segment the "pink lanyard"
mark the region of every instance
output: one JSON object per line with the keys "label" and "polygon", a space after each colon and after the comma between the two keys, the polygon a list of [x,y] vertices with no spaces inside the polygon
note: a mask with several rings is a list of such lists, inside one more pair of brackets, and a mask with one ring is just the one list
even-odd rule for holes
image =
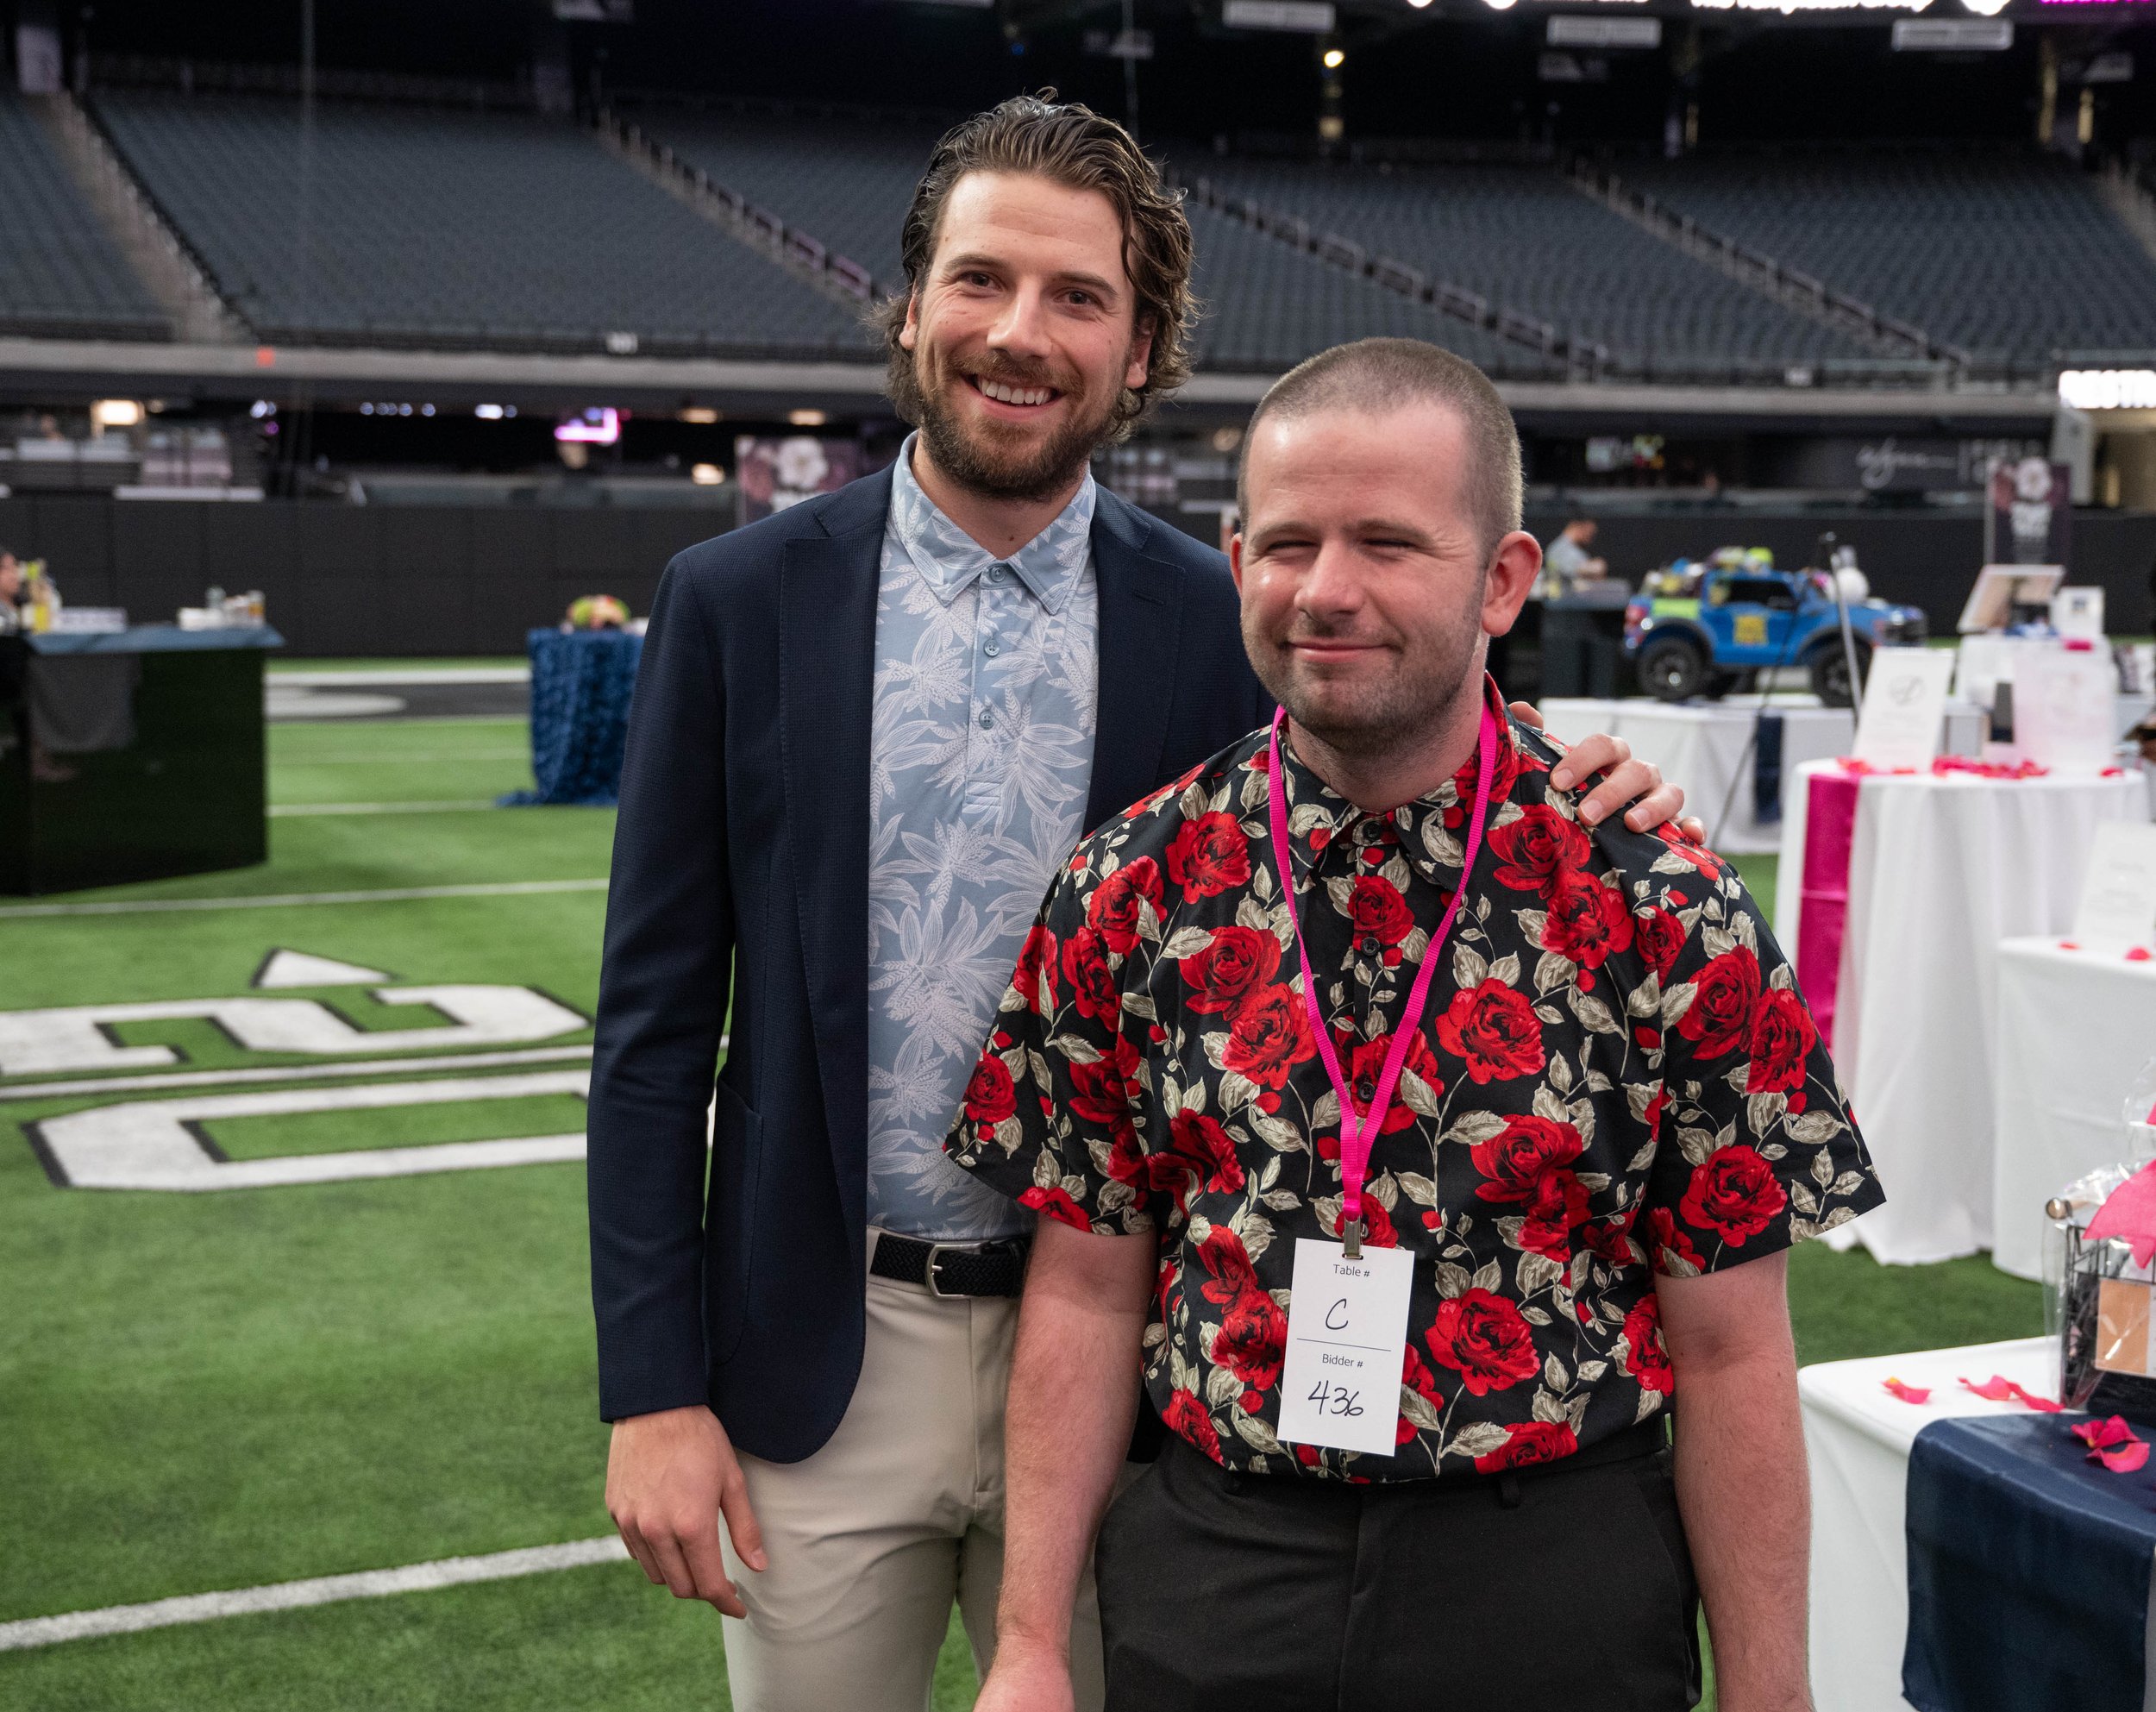
{"label": "pink lanyard", "polygon": [[1338,1094],[1341,1110],[1341,1167],[1344,1186],[1341,1227],[1345,1257],[1360,1257],[1362,1192],[1370,1150],[1389,1113],[1397,1082],[1423,1020],[1432,980],[1475,865],[1485,830],[1497,739],[1497,721],[1485,705],[1478,739],[1479,768],[1474,810],[1464,851],[1461,881],[1424,953],[1403,1015],[1395,1030],[1370,1104],[1358,1117],[1317,994],[1317,985],[1296,909],[1279,741],[1286,711],[1276,712],[1271,732],[1269,806],[1272,850],[1300,960],[1308,1020],[1325,1067]]}

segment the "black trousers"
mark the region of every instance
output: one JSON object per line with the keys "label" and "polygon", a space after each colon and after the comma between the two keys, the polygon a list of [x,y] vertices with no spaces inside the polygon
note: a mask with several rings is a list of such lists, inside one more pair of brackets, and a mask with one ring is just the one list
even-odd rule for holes
{"label": "black trousers", "polygon": [[1228,1473],[1173,1436],[1153,1466],[1112,1504],[1100,1528],[1096,1559],[1106,1653],[1108,1712],[1680,1712],[1700,1697],[1696,1584],[1677,1505],[1669,1449],[1657,1446],[1658,1425],[1620,1445],[1591,1447],[1580,1461],[1501,1475],[1403,1485],[1372,1485]]}

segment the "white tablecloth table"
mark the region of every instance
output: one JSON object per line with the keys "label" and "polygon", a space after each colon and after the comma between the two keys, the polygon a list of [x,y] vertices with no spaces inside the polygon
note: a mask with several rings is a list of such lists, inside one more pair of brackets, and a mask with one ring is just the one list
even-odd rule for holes
{"label": "white tablecloth table", "polygon": [[[1810,1574],[1810,1668],[1814,1703],[1824,1712],[1908,1712],[1900,1685],[1908,1621],[1905,1494],[1910,1446],[1921,1427],[1949,1416],[2018,1413],[2020,1403],[1990,1403],[1961,1389],[1959,1378],[1982,1383],[1998,1373],[2046,1397],[2057,1395],[2055,1345],[2042,1338],[1960,1348],[1815,1364],[1800,1370],[1798,1381],[1813,1507]],[[1883,1389],[1889,1376],[1932,1393],[1923,1406],[1903,1402]]]}
{"label": "white tablecloth table", "polygon": [[[1625,738],[1639,757],[1652,762],[1687,793],[1687,811],[1706,822],[1713,844],[1728,853],[1764,853],[1778,849],[1780,829],[1757,818],[1752,781],[1754,761],[1749,748],[1762,697],[1752,693],[1714,702],[1673,704],[1650,699],[1551,698],[1539,705],[1551,732],[1573,743],[1595,731]],[[1826,708],[1812,695],[1775,695],[1767,699],[1768,711],[1783,718],[1782,779],[1784,809],[1798,762],[1845,755],[1854,739],[1851,710]],[[1725,803],[1731,805],[1727,823],[1715,832]]]}
{"label": "white tablecloth table", "polygon": [[2028,1279],[2040,1278],[2044,1203],[2067,1182],[2103,1165],[2122,1163],[2130,1152],[2121,1107],[2141,1066],[2156,1050],[2156,961],[2127,962],[2116,948],[2065,950],[2056,936],[2007,940],[1997,952],[1998,1004],[1994,1066],[1996,1119],[1993,1170],[1993,1259],[2000,1269]]}
{"label": "white tablecloth table", "polygon": [[[1831,1046],[1838,1070],[1888,1196],[1887,1203],[1834,1234],[1841,1241],[1860,1240],[1880,1261],[1921,1264],[1990,1247],[1998,944],[2009,937],[2061,934],[2071,919],[2094,828],[2106,820],[2146,818],[2146,788],[2139,776],[2046,776],[2017,781],[1927,774],[1863,778],[1850,857],[1847,914]],[[1776,935],[1794,956],[1799,934],[1810,775],[1829,762],[1802,765],[1788,800],[1777,895]]]}

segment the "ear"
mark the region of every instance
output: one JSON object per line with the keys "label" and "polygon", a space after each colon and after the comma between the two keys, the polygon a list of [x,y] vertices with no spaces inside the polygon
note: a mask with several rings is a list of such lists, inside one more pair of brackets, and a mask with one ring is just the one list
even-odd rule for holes
{"label": "ear", "polygon": [[1154,322],[1150,317],[1141,317],[1132,342],[1124,382],[1125,388],[1135,390],[1144,386],[1150,375],[1150,365],[1155,330]]}
{"label": "ear", "polygon": [[918,329],[918,292],[909,292],[905,319],[899,337],[899,342],[901,348],[910,353],[917,348]]}
{"label": "ear", "polygon": [[1244,537],[1239,529],[1230,539],[1227,554],[1232,580],[1240,596],[1244,584],[1243,555]]}
{"label": "ear", "polygon": [[1509,633],[1532,586],[1542,561],[1542,550],[1535,536],[1517,530],[1505,536],[1498,545],[1486,580],[1482,613],[1482,628],[1488,636],[1497,637]]}

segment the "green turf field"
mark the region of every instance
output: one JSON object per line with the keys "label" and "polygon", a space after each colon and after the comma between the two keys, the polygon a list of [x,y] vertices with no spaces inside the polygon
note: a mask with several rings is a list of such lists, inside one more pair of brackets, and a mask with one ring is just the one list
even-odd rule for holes
{"label": "green turf field", "polygon": [[[23,1087],[338,1063],[318,1053],[250,1049],[207,1014],[110,1024],[117,1048],[172,1047],[179,1061],[163,1067],[40,1070],[0,1077],[0,1621],[602,1537],[605,1428],[597,1421],[580,1165],[567,1161],[197,1194],[54,1187],[25,1126],[138,1103],[414,1082],[413,1068],[254,1083],[12,1094]],[[472,1046],[443,1016],[374,1001],[368,983],[253,992],[268,953],[285,949],[380,970],[396,985],[525,989],[586,1016],[595,1000],[603,890],[611,814],[574,809],[383,811],[383,806],[474,803],[530,782],[520,723],[437,720],[273,727],[272,861],[253,870],[0,906],[0,1009],[262,997],[317,1001],[348,1030],[442,1035],[343,1063],[575,1049],[587,1027]],[[0,1708],[18,1709],[537,1708],[725,1706],[718,1617],[649,1587],[630,1565],[602,1565],[0,1652]],[[2038,1293],[1977,1261],[1894,1270],[1812,1245],[1793,1267],[1800,1352],[1807,1361],[2022,1334],[2039,1329]],[[551,1136],[580,1127],[580,1101],[561,1089],[348,1110],[233,1111],[189,1119],[239,1168],[373,1150]],[[946,1648],[939,1706],[969,1703],[972,1671],[958,1643]],[[561,1075],[577,1059],[435,1071],[437,1076]],[[329,901],[321,895],[534,885],[551,889]],[[179,900],[219,906],[108,910]],[[1771,893],[1772,862],[1746,870]]]}

